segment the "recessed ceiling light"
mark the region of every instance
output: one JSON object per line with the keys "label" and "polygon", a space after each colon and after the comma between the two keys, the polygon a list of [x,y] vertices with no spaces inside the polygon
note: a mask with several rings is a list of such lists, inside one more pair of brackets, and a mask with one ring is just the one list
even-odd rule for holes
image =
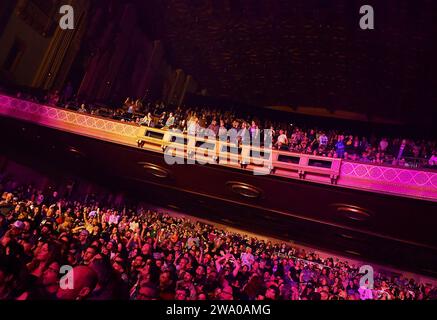
{"label": "recessed ceiling light", "polygon": [[240,182],[230,181],[226,183],[231,190],[232,191],[244,197],[254,199],[258,198],[262,195],[262,191],[258,188],[249,184],[244,183]]}
{"label": "recessed ceiling light", "polygon": [[355,237],[351,235],[345,234],[338,234],[338,236],[339,236],[346,239],[355,239]]}
{"label": "recessed ceiling light", "polygon": [[177,206],[172,204],[169,204],[166,206],[172,209],[180,211],[181,210],[180,207]]}
{"label": "recessed ceiling light", "polygon": [[345,254],[346,253],[353,255],[360,256],[362,255],[358,252],[351,250],[345,250]]}
{"label": "recessed ceiling light", "polygon": [[84,157],[86,155],[77,148],[72,146],[68,146],[67,149],[68,152],[74,154],[76,156]]}
{"label": "recessed ceiling light", "polygon": [[146,172],[156,177],[161,178],[165,178],[169,177],[170,173],[168,170],[158,165],[152,163],[144,162],[139,162],[138,164],[144,168]]}
{"label": "recessed ceiling light", "polygon": [[357,206],[345,204],[332,204],[331,206],[335,207],[336,211],[345,217],[351,220],[356,221],[364,221],[368,220],[371,216],[371,215],[368,210],[365,209]]}

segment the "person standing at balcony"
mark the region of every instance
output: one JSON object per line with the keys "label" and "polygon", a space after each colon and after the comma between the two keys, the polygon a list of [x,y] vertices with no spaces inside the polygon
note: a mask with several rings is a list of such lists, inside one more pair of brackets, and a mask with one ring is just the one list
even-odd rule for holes
{"label": "person standing at balcony", "polygon": [[216,137],[219,133],[219,125],[218,127],[217,122],[214,118],[211,122],[211,123],[208,127],[208,129],[212,131],[212,133],[213,131]]}
{"label": "person standing at balcony", "polygon": [[323,131],[319,138],[319,147],[322,148],[326,148],[328,144],[328,138],[324,132]]}
{"label": "person standing at balcony", "polygon": [[316,139],[316,134],[314,129],[311,129],[308,135],[307,136],[309,145],[310,144],[312,144]]}
{"label": "person standing at balcony", "polygon": [[169,127],[173,126],[175,122],[175,118],[172,112],[170,112],[169,116],[165,124],[165,127],[169,128]]}
{"label": "person standing at balcony", "polygon": [[85,104],[81,104],[80,108],[78,110],[79,113],[87,113],[87,109],[85,108]]}
{"label": "person standing at balcony", "polygon": [[199,119],[198,120],[198,124],[200,128],[200,131],[203,131],[206,127],[207,121],[205,113],[203,113],[201,118]]}
{"label": "person standing at balcony", "polygon": [[432,153],[432,154],[428,162],[431,167],[437,167],[437,150],[434,150]]}
{"label": "person standing at balcony", "polygon": [[385,138],[382,138],[379,144],[379,148],[381,152],[385,152],[387,149],[389,144],[387,138],[383,137]]}
{"label": "person standing at balcony", "polygon": [[142,111],[143,111],[143,104],[140,99],[137,99],[134,104],[135,104],[135,109],[137,112]]}
{"label": "person standing at balcony", "polygon": [[47,101],[48,99],[48,104],[52,106],[56,106],[59,103],[60,99],[59,91],[57,90],[56,90],[52,92],[48,95]]}
{"label": "person standing at balcony", "polygon": [[134,104],[135,103],[131,102],[128,107],[127,114],[127,118],[131,119],[133,116],[135,110],[134,108]]}
{"label": "person standing at balcony", "polygon": [[218,149],[220,154],[219,159],[219,161],[225,161],[227,164],[227,159],[228,157],[226,152],[223,152],[227,149],[225,145],[227,143],[228,139],[228,131],[225,125],[225,121],[222,119],[220,119],[220,125],[218,129],[218,144],[219,142]]}
{"label": "person standing at balcony", "polygon": [[195,116],[193,116],[188,120],[187,125],[187,134],[190,135],[194,136],[198,133],[199,129],[199,119]]}
{"label": "person standing at balcony", "polygon": [[235,120],[234,120],[232,124],[232,127],[228,132],[230,139],[230,143],[235,145],[236,147],[238,144],[238,136],[239,122]]}
{"label": "person standing at balcony", "polygon": [[345,150],[345,146],[343,141],[344,137],[341,135],[339,135],[338,138],[338,140],[335,146],[335,149],[337,154],[339,158],[343,158],[344,156]]}
{"label": "person standing at balcony", "polygon": [[250,133],[246,122],[242,122],[242,128],[239,133],[238,135],[241,145],[241,167],[245,169],[250,162]]}
{"label": "person standing at balcony", "polygon": [[397,150],[398,151],[394,154],[398,155],[396,156],[396,160],[398,160],[398,161],[403,157],[406,152],[405,152],[407,147],[407,143],[406,139],[403,139],[402,142]]}
{"label": "person standing at balcony", "polygon": [[219,131],[218,129],[218,134],[220,141],[226,141],[227,137],[227,131],[224,120],[222,118],[220,121]]}
{"label": "person standing at balcony", "polygon": [[195,137],[199,132],[200,127],[199,126],[199,120],[197,117],[193,116],[194,117],[191,117],[187,124],[188,143],[187,148],[188,157],[191,158],[194,156],[195,152],[195,147],[196,141]]}
{"label": "person standing at balcony", "polygon": [[276,142],[276,145],[278,149],[283,149],[288,147],[288,139],[285,133],[284,134],[284,130],[280,130],[279,133],[279,135]]}
{"label": "person standing at balcony", "polygon": [[355,155],[359,153],[360,151],[360,141],[358,136],[355,136],[353,140],[352,148],[353,152]]}
{"label": "person standing at balcony", "polygon": [[369,145],[369,144],[366,137],[363,136],[360,142],[360,151],[362,152],[366,151],[367,153],[367,149]]}
{"label": "person standing at balcony", "polygon": [[251,122],[250,133],[251,137],[252,145],[255,145],[259,146],[260,142],[260,131],[258,126],[254,120]]}
{"label": "person standing at balcony", "polygon": [[153,127],[154,126],[153,121],[153,119],[151,113],[149,112],[145,117],[141,119],[140,124],[140,125],[144,125],[149,127]]}
{"label": "person standing at balcony", "polygon": [[345,147],[345,151],[348,152],[352,151],[353,149],[353,135],[349,135],[345,137],[344,141]]}

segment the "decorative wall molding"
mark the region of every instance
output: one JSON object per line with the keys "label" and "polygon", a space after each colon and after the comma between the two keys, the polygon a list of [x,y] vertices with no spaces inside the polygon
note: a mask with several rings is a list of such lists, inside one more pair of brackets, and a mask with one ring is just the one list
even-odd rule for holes
{"label": "decorative wall molding", "polygon": [[[138,128],[138,126],[117,121],[105,119],[58,108],[47,106],[32,102],[17,99],[2,95],[0,95],[0,113],[10,116],[20,118],[24,118],[23,113],[34,117],[27,117],[28,120],[50,125],[50,121],[54,123],[58,121],[75,125],[86,128],[95,129],[128,137],[136,137]],[[20,111],[20,116],[16,113]],[[36,115],[38,119],[35,118]]]}
{"label": "decorative wall molding", "polygon": [[361,163],[347,161],[343,161],[340,172],[339,185],[351,186],[356,187],[356,186],[372,190],[424,198],[431,199],[437,202],[437,172],[433,171],[420,170]]}
{"label": "decorative wall molding", "polygon": [[342,176],[349,176],[376,181],[380,181],[397,184],[404,184],[413,185],[419,187],[427,186],[437,188],[437,172],[424,171],[407,169],[392,167],[379,166],[359,163],[347,162],[343,162],[341,170]]}

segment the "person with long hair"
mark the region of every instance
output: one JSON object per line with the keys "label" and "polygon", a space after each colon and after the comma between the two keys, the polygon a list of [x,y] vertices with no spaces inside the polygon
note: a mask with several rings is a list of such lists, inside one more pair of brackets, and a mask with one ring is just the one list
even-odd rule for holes
{"label": "person with long hair", "polygon": [[40,278],[35,281],[34,285],[31,286],[16,299],[18,300],[55,300],[57,291],[59,287],[60,273],[60,265],[57,261],[52,261],[48,266],[42,274]]}
{"label": "person with long hair", "polygon": [[34,258],[27,265],[28,270],[30,274],[37,278],[41,278],[44,272],[50,265],[52,262],[59,261],[60,249],[59,245],[54,242],[48,241],[46,242],[39,242],[33,252]]}

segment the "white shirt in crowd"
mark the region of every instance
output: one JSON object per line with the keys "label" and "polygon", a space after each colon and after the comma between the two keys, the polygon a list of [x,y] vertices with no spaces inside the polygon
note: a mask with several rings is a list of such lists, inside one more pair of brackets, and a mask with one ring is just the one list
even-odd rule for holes
{"label": "white shirt in crowd", "polygon": [[280,134],[282,135],[279,135],[277,140],[279,144],[280,143],[283,144],[287,144],[287,142],[288,140],[286,135],[284,134]]}
{"label": "white shirt in crowd", "polygon": [[189,121],[187,128],[187,132],[189,135],[193,135],[193,136],[197,134],[199,130],[199,126],[196,122],[192,121],[190,123]]}
{"label": "white shirt in crowd", "polygon": [[88,216],[91,218],[97,217],[95,216],[99,213],[98,212],[94,210],[90,212]]}
{"label": "white shirt in crowd", "polygon": [[134,221],[133,220],[130,224],[130,230],[135,231],[138,229],[139,229],[139,223]]}
{"label": "white shirt in crowd", "polygon": [[227,130],[224,126],[220,126],[219,130],[218,135],[223,137],[227,135]]}
{"label": "white shirt in crowd", "polygon": [[254,256],[251,253],[245,252],[243,253],[242,253],[240,257],[242,262],[243,267],[245,265],[246,265],[250,267],[254,260]]}
{"label": "white shirt in crowd", "polygon": [[109,217],[109,224],[118,224],[119,217],[117,216],[119,215],[113,214]]}
{"label": "white shirt in crowd", "polygon": [[325,146],[328,144],[328,137],[324,134],[322,134],[319,138],[319,144]]}

